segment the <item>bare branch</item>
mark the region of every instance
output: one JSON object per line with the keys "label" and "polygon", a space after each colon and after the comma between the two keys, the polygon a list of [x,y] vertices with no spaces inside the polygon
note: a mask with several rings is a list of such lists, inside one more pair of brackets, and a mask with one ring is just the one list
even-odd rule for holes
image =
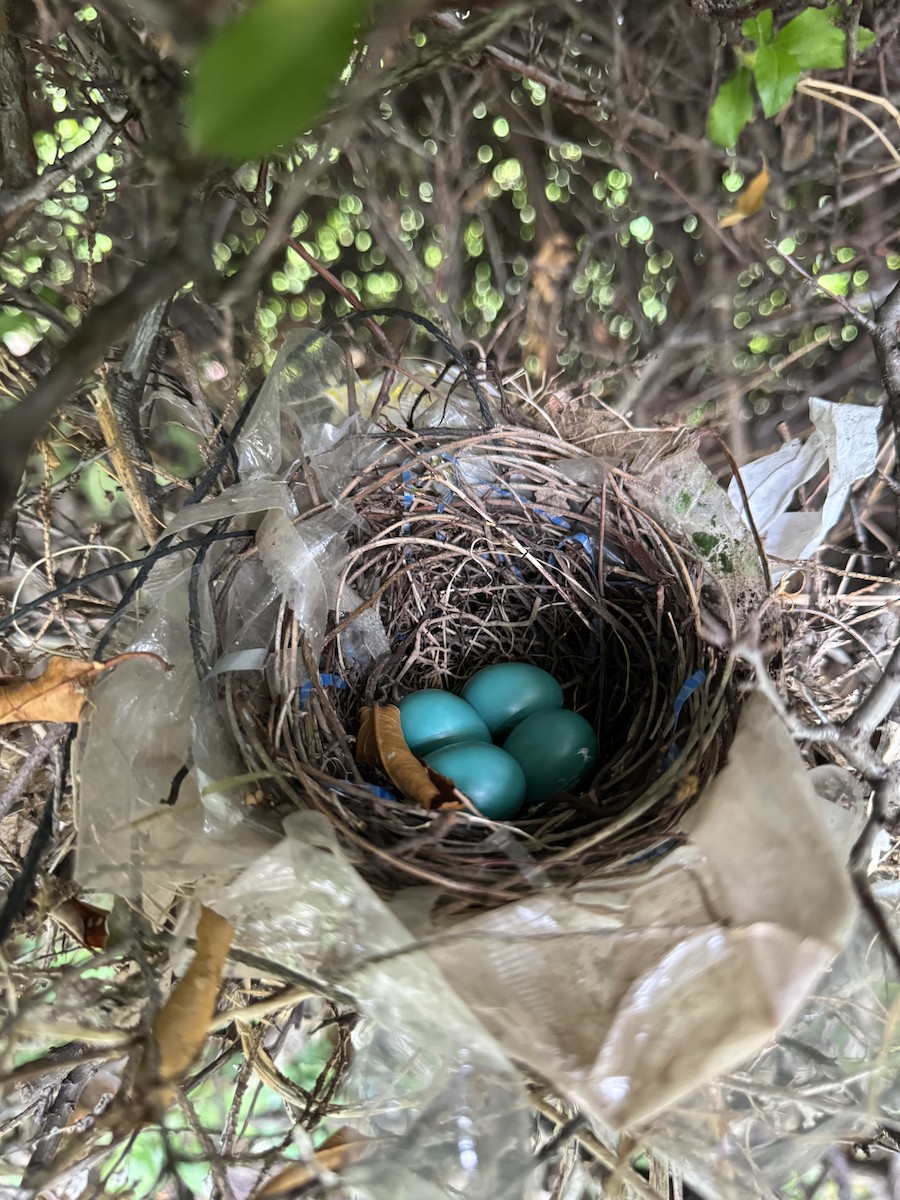
{"label": "bare branch", "polygon": [[0,191],[0,247],[5,242],[21,220],[39,204],[50,197],[67,179],[78,172],[92,160],[106,145],[115,131],[114,124],[102,122],[89,140],[62,158],[59,165],[32,179],[17,191]]}
{"label": "bare branch", "polygon": [[900,283],[897,283],[877,312],[875,326],[871,333],[886,395],[887,407],[893,427],[896,463],[895,470],[900,469]]}
{"label": "bare branch", "polygon": [[[24,400],[0,416],[0,520],[11,509],[32,446],[67,397],[73,393],[110,347],[122,338],[134,322],[149,308],[178,289],[190,276],[196,252],[196,243],[191,249],[184,227],[177,243],[158,258],[139,269],[121,292],[94,308],[61,353],[55,365]],[[193,222],[186,222],[193,232]]]}
{"label": "bare branch", "polygon": [[889,717],[900,699],[900,641],[893,650],[882,675],[844,727],[847,734],[854,738],[868,738],[885,719]]}
{"label": "bare branch", "polygon": [[37,160],[30,127],[28,108],[27,70],[20,40],[10,25],[8,0],[0,0],[0,170],[5,188],[21,188],[28,184],[37,173]]}

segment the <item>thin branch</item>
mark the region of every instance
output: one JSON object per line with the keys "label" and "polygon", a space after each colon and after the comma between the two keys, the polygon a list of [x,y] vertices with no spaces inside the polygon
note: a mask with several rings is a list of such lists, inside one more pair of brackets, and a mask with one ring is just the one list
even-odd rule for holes
{"label": "thin branch", "polygon": [[824,295],[835,302],[851,316],[853,320],[873,336],[877,329],[876,319],[864,313],[846,299],[823,285],[820,280],[810,274],[794,256],[780,249],[776,242],[767,239],[766,244],[780,257],[785,261],[804,279]]}
{"label": "thin branch", "polygon": [[196,236],[192,222],[188,220],[177,243],[155,260],[138,269],[122,291],[94,308],[60,354],[56,363],[29,395],[13,408],[0,415],[0,521],[12,507],[32,446],[64,401],[78,389],[86,375],[95,367],[112,344],[120,340],[139,317],[162,298],[170,295],[188,280],[196,253]]}
{"label": "thin branch", "polygon": [[34,746],[15,776],[0,795],[0,818],[5,817],[15,802],[26,789],[38,767],[44,762],[56,744],[62,737],[68,728],[65,724],[50,725],[44,738]]}
{"label": "thin branch", "polygon": [[17,191],[0,191],[0,247],[6,241],[22,219],[39,204],[46,200],[69,178],[91,162],[106,145],[116,130],[116,126],[103,121],[92,136],[83,144],[64,156],[60,161],[59,165],[45,171],[31,182]]}
{"label": "thin branch", "polygon": [[895,452],[895,471],[900,470],[900,282],[893,289],[877,311],[874,329],[870,330],[885,391],[888,410],[893,428]]}
{"label": "thin branch", "polygon": [[890,716],[900,700],[900,641],[894,648],[882,675],[864,700],[845,724],[844,729],[849,736],[856,738],[868,738],[884,720]]}
{"label": "thin branch", "polygon": [[19,918],[31,899],[34,883],[42,857],[52,839],[55,816],[58,810],[68,772],[68,761],[71,735],[63,748],[54,742],[57,760],[53,774],[53,791],[45,800],[42,814],[16,874],[4,898],[0,916],[0,948],[6,940],[15,922]]}
{"label": "thin branch", "polygon": [[900,971],[900,945],[878,901],[871,891],[868,879],[868,868],[877,835],[884,826],[889,804],[896,791],[897,778],[894,772],[874,787],[871,809],[865,825],[852,849],[850,859],[851,877],[861,905],[873,923],[895,968]]}
{"label": "thin branch", "polygon": [[[37,160],[29,120],[28,105],[27,68],[20,40],[11,26],[8,0],[0,0],[0,174],[3,178],[4,189],[25,187],[37,173]],[[1,201],[5,192],[0,194]]]}
{"label": "thin branch", "polygon": [[160,514],[160,493],[154,477],[154,470],[145,434],[140,421],[139,407],[164,316],[169,303],[169,297],[164,297],[145,312],[137,323],[134,333],[122,359],[114,389],[108,387],[105,378],[95,390],[94,401],[101,428],[109,450],[110,461],[119,483],[127,497],[144,536],[150,544],[154,542],[163,523]]}
{"label": "thin branch", "polygon": [[900,154],[884,133],[868,115],[851,105],[839,99],[812,86],[813,81],[801,81],[797,86],[797,92],[813,97],[854,116],[868,127],[879,141],[884,145],[888,152],[895,161],[900,162]]}

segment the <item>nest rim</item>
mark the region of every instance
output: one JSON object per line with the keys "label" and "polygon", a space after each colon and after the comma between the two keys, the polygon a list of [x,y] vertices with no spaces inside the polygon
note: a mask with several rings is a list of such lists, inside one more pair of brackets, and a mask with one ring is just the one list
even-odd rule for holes
{"label": "nest rim", "polygon": [[[663,528],[632,496],[627,472],[613,467],[594,488],[563,474],[559,464],[592,460],[585,450],[531,428],[508,425],[485,431],[405,431],[393,437],[342,491],[337,501],[355,514],[349,554],[341,571],[335,611],[342,613],[342,596],[360,594],[363,602],[343,617],[331,616],[322,653],[316,661],[304,632],[283,600],[276,625],[272,695],[231,695],[230,719],[248,769],[277,774],[279,782],[264,790],[275,807],[316,809],[329,820],[341,845],[376,891],[385,896],[417,883],[435,886],[452,902],[485,906],[514,900],[534,889],[536,879],[568,882],[653,859],[679,845],[677,821],[725,761],[744,691],[733,654],[701,638],[703,608],[716,584],[702,558],[678,535]],[[656,739],[620,739],[614,753],[599,752],[597,776],[567,806],[497,824],[467,812],[429,811],[401,796],[388,801],[377,791],[394,785],[356,764],[353,748],[362,701],[420,687],[462,682],[433,659],[411,658],[397,638],[400,606],[389,601],[403,581],[450,555],[461,561],[457,577],[479,571],[487,554],[502,558],[518,547],[533,568],[534,542],[523,544],[525,533],[540,534],[542,554],[559,557],[566,533],[583,551],[578,564],[568,557],[561,572],[568,588],[550,571],[504,583],[507,609],[521,616],[521,593],[551,592],[592,637],[597,634],[574,605],[588,603],[592,617],[617,615],[608,598],[609,582],[626,575],[630,593],[621,615],[644,644],[644,666],[650,679],[649,731]],[[344,653],[344,636],[362,611],[372,609],[380,614],[394,651],[363,678]],[[447,462],[479,462],[514,487],[479,489],[447,475]],[[634,774],[639,784],[617,810],[602,785],[603,773]],[[672,717],[677,695],[698,669],[706,672],[683,702],[685,722]],[[664,680],[652,641],[666,627],[671,636]],[[447,534],[467,525],[472,544],[448,550]],[[680,586],[678,620],[664,621],[676,582]],[[514,655],[549,670],[547,655],[535,652]],[[325,502],[303,511],[300,522],[330,511]],[[431,556],[388,565],[415,547]],[[309,693],[301,705],[297,686],[302,662]],[[505,656],[495,653],[465,669],[466,675]],[[337,676],[347,688],[334,692],[320,681]],[[595,570],[589,574],[590,551],[582,539],[594,537]],[[556,490],[557,507],[538,495],[540,488]],[[409,535],[414,524],[430,529],[431,537]],[[409,504],[411,478],[417,479],[414,503]],[[452,495],[442,509],[441,487]],[[648,577],[648,556],[657,578]],[[673,728],[664,732],[665,713]]]}

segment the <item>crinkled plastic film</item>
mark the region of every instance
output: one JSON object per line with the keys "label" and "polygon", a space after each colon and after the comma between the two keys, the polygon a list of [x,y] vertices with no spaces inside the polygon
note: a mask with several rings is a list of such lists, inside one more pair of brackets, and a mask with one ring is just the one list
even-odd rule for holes
{"label": "crinkled plastic film", "polygon": [[[240,947],[339,983],[364,1016],[346,1094],[365,1108],[370,1132],[394,1136],[400,1147],[394,1157],[355,1167],[357,1185],[376,1200],[404,1194],[443,1196],[452,1188],[474,1197],[516,1197],[527,1194],[529,1110],[518,1074],[423,954],[404,954],[382,966],[358,966],[364,954],[408,946],[412,939],[322,833],[320,822],[297,816],[282,839],[249,824],[241,804],[240,769],[213,682],[228,666],[261,671],[281,604],[292,607],[315,659],[319,655],[330,610],[348,618],[362,599],[347,586],[336,596],[348,548],[343,537],[352,517],[337,505],[299,527],[291,520],[311,495],[303,485],[294,492],[265,474],[293,461],[299,425],[310,444],[315,490],[333,491],[348,478],[347,456],[333,452],[337,426],[317,426],[310,412],[331,412],[326,389],[337,381],[336,347],[326,341],[323,362],[304,374],[302,353],[286,403],[285,376],[274,373],[238,450],[249,477],[208,502],[183,510],[166,531],[172,533],[225,520],[255,531],[256,554],[238,567],[221,624],[218,656],[209,585],[221,550],[212,542],[200,565],[171,558],[153,572],[142,596],[149,609],[132,644],[164,658],[170,670],[131,660],[101,682],[77,743],[77,875],[84,885],[151,902],[189,884],[235,921]],[[344,654],[362,668],[389,649],[378,615],[367,609],[343,634]],[[369,439],[367,454],[379,450],[379,439]],[[355,418],[342,426],[349,437]]]}
{"label": "crinkled plastic film", "polygon": [[[849,941],[796,1016],[761,1054],[691,1095],[652,1122],[645,1136],[657,1151],[677,1165],[690,1164],[689,1177],[693,1188],[710,1200],[742,1200],[749,1195],[775,1199],[805,1171],[815,1166],[836,1142],[874,1137],[882,1121],[895,1128],[900,1117],[900,977],[865,914],[859,916]],[[873,891],[896,935],[900,935],[900,886],[893,880],[875,885]]]}
{"label": "crinkled plastic film", "polygon": [[[522,847],[523,873],[534,882],[534,897],[451,927],[429,927],[424,889],[409,907],[430,948],[413,952],[412,932],[372,891],[313,816],[291,817],[283,835],[249,824],[241,798],[239,757],[226,734],[215,681],[226,670],[262,671],[281,609],[292,609],[315,662],[332,612],[342,619],[362,610],[341,636],[342,654],[362,670],[391,648],[377,614],[343,579],[353,515],[338,498],[360,467],[393,450],[378,431],[402,423],[476,426],[479,407],[463,387],[449,399],[426,370],[421,389],[403,382],[382,397],[379,383],[355,380],[343,351],[319,334],[302,333],[281,351],[237,447],[243,480],[173,520],[171,533],[228,519],[254,533],[255,552],[238,566],[214,629],[209,585],[221,550],[213,542],[198,569],[183,556],[156,566],[142,595],[148,610],[132,646],[159,654],[172,669],[125,662],[93,689],[94,709],[77,738],[78,878],[87,886],[141,898],[161,886],[189,886],[236,924],[238,946],[339,987],[362,1014],[346,1096],[358,1102],[360,1130],[387,1139],[386,1148],[350,1169],[354,1187],[374,1198],[527,1195],[529,1107],[512,1059],[523,1061],[586,1110],[608,1145],[623,1127],[675,1159],[701,1195],[730,1200],[801,1167],[826,1132],[853,1130],[860,1114],[896,1113],[897,1097],[882,1076],[896,1052],[892,1009],[871,970],[878,954],[857,935],[798,1019],[792,1016],[847,934],[852,907],[842,860],[830,840],[808,774],[775,713],[757,705],[743,754],[747,804],[771,815],[778,854],[768,853],[765,832],[743,831],[736,865],[726,798],[709,788],[686,823],[687,845],[657,863],[633,865],[570,892],[548,888]],[[756,546],[740,516],[689,445],[668,431],[628,431],[603,438],[600,457],[573,457],[561,466],[573,478],[600,486],[611,469],[631,469],[630,492],[661,525],[684,536],[706,562],[734,614],[750,613],[765,594]],[[499,485],[488,455],[475,451],[448,464],[446,503],[456,488],[491,489]],[[830,1096],[818,1124],[789,1089],[799,1081]],[[769,797],[755,796],[748,762],[771,761],[776,742],[782,757],[766,778]],[[792,1031],[759,1054],[781,1024],[793,1019]],[[799,851],[812,864],[806,872],[784,862]],[[380,426],[369,423],[378,398],[387,399]],[[327,498],[331,505],[298,523],[295,517]],[[175,796],[171,781],[186,771]]]}
{"label": "crinkled plastic film", "polygon": [[[339,984],[365,1018],[355,1035],[353,1068],[342,1086],[346,1104],[364,1111],[357,1124],[366,1135],[399,1138],[402,1148],[392,1152],[406,1170],[430,1184],[475,1198],[508,1197],[513,1200],[525,1195],[529,1161],[524,1151],[528,1121],[522,1084],[506,1056],[454,993],[427,954],[414,951],[411,936],[333,844],[330,826],[314,814],[298,814],[285,821],[285,838],[225,888],[200,889],[200,895],[233,923],[238,945],[251,948],[273,961]],[[383,1162],[359,1177],[375,1200],[393,1200],[392,1173],[385,1174]]]}

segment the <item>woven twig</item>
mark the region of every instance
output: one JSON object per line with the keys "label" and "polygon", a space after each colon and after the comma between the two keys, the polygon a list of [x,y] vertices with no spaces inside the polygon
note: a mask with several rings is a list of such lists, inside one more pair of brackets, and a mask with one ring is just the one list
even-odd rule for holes
{"label": "woven twig", "polygon": [[[331,820],[344,847],[379,893],[390,894],[410,883],[428,883],[469,903],[492,904],[520,897],[542,879],[567,880],[666,851],[679,816],[723,762],[733,731],[740,695],[728,651],[702,641],[701,591],[712,583],[700,558],[640,509],[628,473],[611,468],[590,485],[572,481],[565,467],[584,452],[529,429],[503,428],[453,439],[410,433],[390,442],[375,462],[346,488],[342,499],[359,517],[338,594],[348,588],[381,618],[393,651],[364,673],[349,657],[342,637],[360,610],[331,625],[320,663],[309,662],[303,631],[286,608],[279,623],[274,668],[276,702],[249,694],[239,675],[231,676],[230,711],[249,770],[274,774],[270,788],[277,803],[317,809]],[[362,707],[373,700],[392,701],[421,686],[456,690],[481,666],[513,658],[549,669],[564,687],[567,706],[583,714],[599,732],[599,772],[583,792],[546,801],[512,825],[497,826],[468,812],[426,811],[404,797],[386,798],[387,780],[355,762],[353,750]],[[705,672],[676,722],[675,701],[687,678]],[[297,685],[308,675],[313,685],[302,700]],[[321,679],[341,680],[347,687],[322,686]]]}

